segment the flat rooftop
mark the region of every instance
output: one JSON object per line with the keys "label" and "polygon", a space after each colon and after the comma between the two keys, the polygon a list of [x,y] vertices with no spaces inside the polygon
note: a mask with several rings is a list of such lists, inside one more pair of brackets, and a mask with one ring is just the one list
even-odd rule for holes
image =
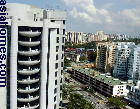
{"label": "flat rooftop", "polygon": [[[120,80],[117,78],[115,78],[109,75],[110,74],[95,74],[95,72],[97,72],[95,70],[91,69],[87,68],[89,69],[79,68],[72,68],[75,70],[82,73],[87,75],[98,80],[103,82],[109,85],[113,85],[112,86],[116,85],[120,85],[127,84],[127,82]],[[94,77],[94,73],[95,75]]]}
{"label": "flat rooftop", "polygon": [[87,68],[72,68],[75,70],[87,75],[92,75],[90,76],[94,75],[95,71],[95,70]]}
{"label": "flat rooftop", "polygon": [[95,75],[97,76],[93,77],[100,81],[102,81],[107,84],[112,85],[120,85],[127,84],[127,82],[123,81],[113,77],[106,74],[98,74],[100,75]]}

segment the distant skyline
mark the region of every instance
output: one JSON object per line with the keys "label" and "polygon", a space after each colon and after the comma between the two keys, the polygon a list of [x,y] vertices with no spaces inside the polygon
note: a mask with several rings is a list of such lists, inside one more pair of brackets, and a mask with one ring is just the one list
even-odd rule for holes
{"label": "distant skyline", "polygon": [[99,30],[105,31],[107,33],[114,33],[132,35],[132,36],[139,35],[140,37],[140,0],[5,0],[9,3],[21,3],[38,6],[38,7],[42,8],[51,9],[55,9],[66,10],[68,14],[67,19],[67,30],[70,31],[77,31],[81,32],[94,33]]}

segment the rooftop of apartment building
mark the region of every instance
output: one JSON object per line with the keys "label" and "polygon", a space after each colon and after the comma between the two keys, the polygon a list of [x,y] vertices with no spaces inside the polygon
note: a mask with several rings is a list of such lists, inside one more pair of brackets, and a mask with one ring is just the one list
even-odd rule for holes
{"label": "rooftop of apartment building", "polygon": [[[23,19],[29,20],[34,18],[35,16],[37,20],[38,19],[39,22],[41,20],[39,19],[48,18],[46,19],[64,20],[62,19],[66,20],[66,12],[64,11],[57,10],[43,9],[38,7],[25,4],[17,3],[7,3],[7,7],[8,13],[7,18],[11,18],[11,15],[18,18]],[[16,9],[16,13],[15,11]]]}
{"label": "rooftop of apartment building", "polygon": [[[80,69],[84,68],[82,69],[88,68],[85,70],[87,70],[92,67],[93,68],[94,67],[95,68],[95,63],[90,62],[88,61],[84,61],[86,62],[82,62],[74,63],[76,62],[71,62],[71,66],[73,66],[69,68],[73,69],[71,68],[82,68]],[[94,72],[95,71],[97,70],[94,70]],[[92,70],[94,69],[90,69]]]}
{"label": "rooftop of apartment building", "polygon": [[95,75],[97,76],[93,77],[101,81],[102,81],[107,84],[114,85],[120,85],[127,84],[127,82],[123,81],[120,80],[111,76],[107,74],[98,74],[100,75]]}
{"label": "rooftop of apartment building", "polygon": [[87,75],[91,75],[91,76],[95,74],[95,70],[87,68],[75,68],[73,69]]}
{"label": "rooftop of apartment building", "polygon": [[75,70],[82,73],[90,76],[96,79],[105,83],[113,86],[116,85],[120,85],[127,84],[127,82],[120,80],[111,76],[110,75],[109,73],[105,74],[99,74],[99,71],[97,74],[95,70],[87,68],[72,68]]}

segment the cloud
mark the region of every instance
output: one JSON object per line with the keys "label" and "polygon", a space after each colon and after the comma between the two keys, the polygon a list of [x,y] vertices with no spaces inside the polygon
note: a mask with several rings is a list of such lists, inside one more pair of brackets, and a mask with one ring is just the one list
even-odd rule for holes
{"label": "cloud", "polygon": [[67,7],[71,8],[70,13],[71,16],[75,18],[79,18],[86,21],[86,22],[93,23],[101,23],[105,22],[110,23],[112,22],[112,19],[110,15],[109,14],[108,10],[104,9],[97,9],[94,4],[94,1],[92,0],[62,0],[66,5]]}
{"label": "cloud", "polygon": [[125,0],[131,3],[135,3],[138,4],[136,3],[140,4],[140,0]]}
{"label": "cloud", "polygon": [[[88,28],[91,30],[94,28],[95,29],[99,28],[97,29],[108,31],[114,31],[123,33],[123,32],[127,33],[131,32],[132,33],[139,32],[140,26],[140,8],[138,4],[139,3],[140,3],[140,0],[124,0],[131,4],[132,2],[137,3],[133,9],[130,5],[130,7],[125,4],[122,4],[123,7],[113,9],[111,9],[117,5],[119,5],[121,2],[117,4],[116,2],[112,2],[114,1],[107,3],[105,2],[101,5],[103,6],[99,8],[94,4],[94,0],[60,0],[65,4],[69,11],[68,13],[70,16],[70,17],[75,19],[75,21],[80,22],[82,22],[78,24],[85,25],[83,28],[81,25],[81,29]],[[80,31],[80,26],[78,27]],[[74,25],[76,25],[75,23]]]}
{"label": "cloud", "polygon": [[112,8],[114,4],[112,3],[107,3],[103,5],[103,8],[108,9]]}
{"label": "cloud", "polygon": [[86,22],[93,22],[94,21],[92,17],[85,12],[78,12],[76,8],[73,8],[71,12],[69,13],[75,18],[80,18]]}
{"label": "cloud", "polygon": [[127,20],[125,21],[129,21],[129,25],[130,24],[137,26],[140,26],[140,8],[134,8],[130,9],[126,9],[121,12],[122,16]]}

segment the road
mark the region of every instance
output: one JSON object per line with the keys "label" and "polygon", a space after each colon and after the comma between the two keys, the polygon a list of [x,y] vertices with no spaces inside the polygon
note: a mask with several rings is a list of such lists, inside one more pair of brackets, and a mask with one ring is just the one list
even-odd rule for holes
{"label": "road", "polygon": [[[110,108],[106,106],[106,104],[101,103],[103,104],[99,103],[96,102],[102,99],[99,99],[99,97],[94,96],[89,93],[90,92],[83,91],[83,88],[82,90],[80,86],[83,85],[81,83],[77,81],[72,78],[70,78],[71,82],[69,83],[65,82],[67,81],[64,82],[70,85],[74,85],[77,87],[74,87],[75,92],[83,96],[85,99],[86,100],[90,102],[96,106],[96,109],[108,109]],[[70,76],[67,75],[66,77],[68,78]],[[78,88],[78,86],[79,86],[79,87]]]}
{"label": "road", "polygon": [[106,104],[97,103],[97,101],[100,99],[97,98],[85,91],[78,91],[78,90],[75,92],[83,96],[86,100],[90,102],[96,106],[96,109],[108,109],[110,108],[106,106]]}

